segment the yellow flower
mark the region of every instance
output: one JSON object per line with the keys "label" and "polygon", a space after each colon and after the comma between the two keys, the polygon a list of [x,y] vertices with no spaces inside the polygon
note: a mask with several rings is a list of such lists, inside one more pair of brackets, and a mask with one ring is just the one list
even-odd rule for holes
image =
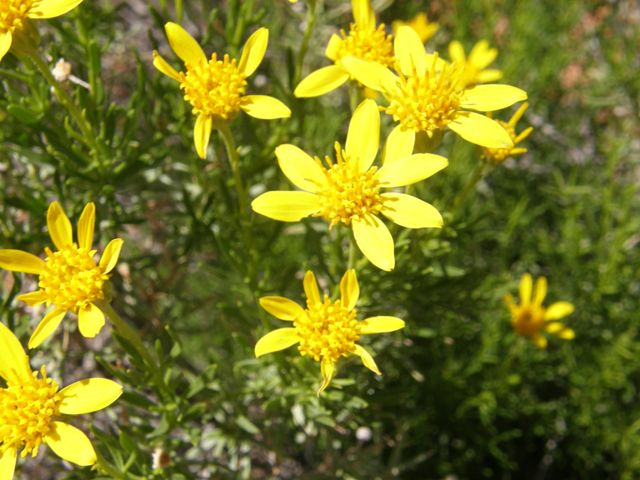
{"label": "yellow flower", "polygon": [[395,34],[400,27],[405,26],[412,28],[418,35],[423,44],[426,42],[438,31],[439,27],[438,23],[429,23],[427,15],[421,12],[406,23],[400,20],[392,21],[392,28]]}
{"label": "yellow flower", "polygon": [[350,31],[348,35],[342,30],[342,38],[335,34],[331,37],[325,53],[327,57],[335,63],[333,66],[325,67],[314,72],[300,82],[293,93],[297,97],[314,97],[322,95],[339,87],[352,77],[342,64],[342,59],[349,56],[374,62],[385,68],[394,64],[395,60],[391,36],[386,35],[383,23],[376,28],[374,11],[369,0],[352,0],[352,7],[355,23],[351,24]]}
{"label": "yellow flower", "polygon": [[0,3],[0,61],[11,47],[14,35],[16,30],[20,31],[24,30],[27,19],[45,19],[57,17],[66,13],[80,4],[83,0],[2,0]]}
{"label": "yellow flower", "polygon": [[[516,136],[515,129],[516,124],[522,116],[529,105],[526,101],[514,114],[508,122],[496,120],[507,132],[513,141],[514,145],[516,145],[528,137],[532,131],[534,127],[529,127]],[[522,154],[527,152],[527,149],[523,148],[499,149],[483,148],[483,155],[487,162],[497,166],[510,156]],[[486,114],[491,119],[491,114],[490,112]]]}
{"label": "yellow flower", "polygon": [[470,53],[467,59],[460,41],[452,41],[449,46],[449,53],[452,60],[459,66],[464,66],[459,83],[459,88],[463,88],[474,85],[478,83],[491,83],[501,79],[503,75],[501,71],[493,69],[485,70],[487,66],[493,62],[498,54],[498,50],[494,48],[489,48],[489,43],[483,40],[476,44]]}
{"label": "yellow flower", "polygon": [[46,444],[63,459],[82,466],[92,465],[98,460],[90,441],[84,433],[69,424],[52,420],[60,415],[78,415],[97,411],[111,405],[122,393],[122,387],[114,382],[106,379],[96,378],[79,381],[61,390],[53,379],[47,378],[44,365],[41,369],[41,378],[29,367],[29,358],[25,353],[19,341],[8,328],[0,323],[0,376],[7,382],[7,387],[0,390],[0,480],[11,480],[15,469],[18,449],[22,449],[21,458],[30,453],[35,457],[41,444]]}
{"label": "yellow flower", "polygon": [[422,130],[431,138],[435,131],[449,128],[467,141],[490,148],[513,148],[513,143],[506,131],[497,123],[483,115],[474,112],[484,112],[502,109],[527,98],[526,92],[508,85],[484,85],[461,89],[457,87],[460,76],[460,67],[447,64],[435,55],[428,55],[416,32],[408,27],[399,27],[394,46],[399,63],[396,67],[399,77],[381,65],[352,57],[342,59],[343,66],[360,82],[370,88],[385,93],[391,104],[383,110],[401,124],[393,132],[409,140]]}
{"label": "yellow flower", "polygon": [[570,340],[575,337],[574,331],[562,324],[556,321],[574,312],[574,306],[567,302],[556,302],[546,309],[542,304],[547,292],[547,282],[545,277],[539,277],[536,282],[532,297],[532,276],[527,273],[522,276],[519,289],[520,305],[515,304],[513,297],[509,294],[503,299],[512,315],[511,323],[516,333],[532,339],[538,348],[545,349],[548,341],[539,333],[543,330],[564,339]]}
{"label": "yellow flower", "polygon": [[50,237],[58,251],[53,253],[47,246],[45,252],[47,257],[44,261],[29,253],[17,250],[0,250],[0,268],[13,271],[39,275],[39,290],[16,297],[31,306],[36,306],[44,303],[48,306],[53,304],[56,308],[45,316],[34,332],[29,342],[29,348],[37,347],[56,330],[68,310],[78,315],[80,333],[85,337],[94,337],[98,334],[105,322],[104,313],[92,302],[105,299],[103,287],[109,277],[108,273],[115,267],[124,240],[114,239],[108,244],[103,253],[98,266],[93,259],[96,251],[91,249],[95,222],[95,204],[89,203],[85,208],[78,222],[78,243],[73,243],[71,223],[57,202],[53,202],[48,209],[47,222]]}
{"label": "yellow flower", "polygon": [[382,316],[368,318],[361,322],[357,322],[355,306],[359,297],[359,287],[354,269],[345,273],[340,284],[341,298],[332,304],[327,295],[321,299],[315,277],[312,271],[307,271],[303,283],[307,301],[307,310],[291,300],[281,297],[265,297],[260,299],[261,306],[277,318],[293,322],[294,328],[282,328],[269,333],[258,341],[255,347],[256,357],[285,349],[299,343],[298,349],[302,357],[306,355],[321,363],[321,371],[324,381],[317,393],[320,394],[329,384],[334,372],[334,364],[341,357],[348,357],[349,353],[359,356],[365,366],[380,376],[381,374],[371,355],[361,346],[354,343],[360,339],[360,335],[390,332],[398,330],[405,326],[404,321],[395,317]]}
{"label": "yellow flower", "polygon": [[246,78],[253,74],[263,59],[268,43],[268,30],[262,27],[247,40],[239,63],[225,55],[222,61],[214,54],[209,62],[200,46],[182,27],[174,23],[167,23],[165,29],[172,49],[185,63],[187,73],[175,71],[155,50],[153,64],[159,71],[180,83],[180,87],[184,92],[184,99],[190,102],[193,107],[192,113],[198,115],[194,131],[194,139],[196,150],[201,159],[205,158],[212,128],[221,122],[232,121],[240,109],[253,117],[261,119],[273,119],[290,117],[291,113],[288,107],[278,100],[269,96],[253,95],[245,95]]}
{"label": "yellow flower", "polygon": [[374,100],[365,100],[354,113],[350,124],[344,152],[335,142],[336,160],[335,164],[326,156],[328,168],[324,167],[319,158],[313,159],[299,148],[292,145],[281,145],[275,150],[281,169],[291,182],[304,192],[282,191],[264,193],[253,201],[252,206],[255,211],[272,219],[289,222],[299,221],[306,216],[324,217],[333,226],[340,223],[351,227],[358,246],[365,256],[377,267],[389,271],[395,267],[393,238],[385,225],[377,216],[381,214],[399,225],[409,228],[442,227],[442,217],[433,206],[409,195],[398,193],[382,193],[381,189],[390,189],[415,183],[432,175],[447,166],[448,162],[445,158],[431,154],[411,155],[414,145],[412,139],[406,140],[393,133],[388,139],[383,155],[383,165],[380,169],[371,166],[378,151],[380,127],[380,115]]}

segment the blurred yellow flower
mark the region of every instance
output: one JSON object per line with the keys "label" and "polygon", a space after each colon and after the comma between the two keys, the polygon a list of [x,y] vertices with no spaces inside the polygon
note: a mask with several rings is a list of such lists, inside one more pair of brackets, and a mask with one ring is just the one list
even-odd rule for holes
{"label": "blurred yellow flower", "polygon": [[378,217],[379,213],[405,228],[441,228],[442,218],[439,212],[429,204],[409,195],[398,193],[381,193],[381,189],[389,189],[409,185],[427,178],[447,166],[448,162],[445,158],[431,154],[412,155],[414,143],[391,133],[384,150],[383,166],[379,169],[371,166],[377,154],[380,130],[380,115],[374,100],[365,100],[356,110],[350,124],[344,151],[336,141],[336,164],[326,157],[328,168],[324,167],[319,158],[313,159],[299,148],[292,145],[281,145],[275,150],[281,169],[291,182],[304,191],[280,191],[264,193],[253,201],[252,206],[255,211],[270,218],[288,222],[296,222],[307,216],[323,217],[333,226],[340,223],[351,227],[358,246],[371,263],[388,272],[395,267],[393,238],[384,223]]}
{"label": "blurred yellow flower", "polygon": [[282,328],[269,333],[258,341],[255,347],[256,357],[285,349],[299,343],[298,349],[302,356],[306,355],[321,363],[321,371],[324,381],[317,393],[320,394],[329,384],[333,375],[335,362],[341,357],[348,357],[350,353],[360,357],[364,365],[376,374],[381,375],[371,355],[361,346],[354,343],[359,340],[361,335],[390,332],[402,329],[406,325],[401,319],[386,316],[372,317],[360,322],[356,320],[356,305],[360,292],[355,270],[350,270],[345,273],[340,284],[341,299],[332,303],[326,294],[322,300],[313,271],[307,271],[303,283],[307,301],[307,310],[291,300],[281,297],[265,297],[260,299],[261,306],[277,318],[293,322],[293,328]]}
{"label": "blurred yellow flower", "polygon": [[493,69],[489,69],[485,70],[487,66],[493,62],[498,54],[498,50],[494,48],[490,49],[487,41],[483,40],[476,44],[470,53],[468,58],[465,56],[464,49],[460,42],[456,41],[452,41],[449,46],[449,54],[452,60],[459,66],[464,67],[461,73],[461,77],[459,81],[459,87],[460,89],[480,83],[491,83],[501,79],[503,75],[501,71]]}
{"label": "blurred yellow flower", "polygon": [[172,50],[185,62],[187,73],[175,71],[155,50],[153,64],[159,71],[180,83],[180,87],[184,92],[184,99],[190,102],[193,108],[192,113],[198,115],[194,131],[194,139],[196,150],[200,158],[205,159],[212,128],[221,122],[231,121],[241,109],[251,116],[261,119],[273,119],[290,117],[291,113],[288,107],[278,100],[269,96],[245,95],[246,78],[254,73],[264,57],[268,42],[268,30],[262,27],[252,35],[246,43],[239,63],[225,54],[223,60],[218,60],[215,52],[209,62],[200,46],[182,27],[174,23],[166,23],[165,28]]}
{"label": "blurred yellow flower", "polygon": [[398,20],[392,22],[392,28],[395,35],[399,27],[406,26],[412,28],[418,35],[423,44],[425,43],[438,31],[439,27],[438,23],[430,23],[426,14],[421,12],[419,13],[409,21],[405,22]]}
{"label": "blurred yellow flower", "polygon": [[333,61],[335,65],[319,69],[308,76],[299,83],[294,92],[296,97],[314,97],[322,95],[337,88],[351,78],[350,73],[343,67],[341,59],[348,56],[374,62],[385,68],[394,64],[395,60],[391,36],[386,35],[383,23],[376,28],[374,11],[369,0],[352,0],[352,6],[355,22],[351,26],[349,34],[341,30],[342,38],[335,34],[331,37],[325,53],[328,58]]}
{"label": "blurred yellow flower", "polygon": [[[528,137],[532,131],[534,127],[529,127],[516,136],[515,127],[517,123],[525,112],[529,105],[526,101],[514,114],[508,122],[496,120],[507,132],[513,141],[514,145],[516,145]],[[525,153],[528,151],[524,148],[500,149],[483,148],[483,155],[487,162],[496,166],[503,162],[508,157]],[[488,111],[487,115],[490,119],[492,114]]]}
{"label": "blurred yellow flower", "polygon": [[2,0],[0,3],[0,61],[4,57],[11,47],[14,35],[16,30],[20,31],[24,30],[27,19],[47,19],[61,16],[79,5],[84,0]]}
{"label": "blurred yellow flower", "polygon": [[423,131],[430,137],[438,130],[449,128],[467,141],[489,148],[513,148],[513,142],[505,130],[497,122],[475,112],[484,112],[502,109],[527,98],[527,93],[515,87],[504,85],[484,85],[462,89],[458,87],[461,70],[457,65],[450,65],[438,58],[438,54],[428,55],[416,32],[408,27],[400,27],[394,42],[395,52],[398,59],[397,76],[381,65],[353,57],[342,58],[342,63],[349,73],[366,86],[383,93],[390,101],[390,105],[383,110],[401,124],[394,130],[395,135],[414,140],[417,132]]}
{"label": "blurred yellow flower", "polygon": [[543,330],[560,338],[570,340],[575,337],[574,331],[562,324],[556,321],[574,312],[574,306],[567,302],[557,302],[546,308],[542,304],[547,292],[547,282],[545,277],[539,277],[536,282],[532,298],[532,276],[527,273],[522,276],[519,289],[520,305],[516,304],[512,296],[508,294],[503,298],[512,316],[511,323],[516,333],[532,339],[538,348],[545,349],[547,345],[547,339],[540,334]]}
{"label": "blurred yellow flower", "polygon": [[53,304],[56,308],[45,316],[34,332],[29,342],[29,348],[37,347],[56,330],[68,310],[78,315],[80,333],[85,337],[96,337],[106,321],[104,315],[92,302],[105,299],[103,287],[109,277],[108,273],[115,267],[124,240],[114,239],[108,244],[103,253],[98,266],[93,259],[96,251],[91,250],[95,223],[95,204],[89,203],[85,208],[78,222],[78,243],[73,243],[71,223],[57,202],[53,202],[49,207],[47,215],[47,223],[50,237],[58,251],[53,253],[47,246],[45,250],[47,257],[45,261],[27,252],[5,249],[0,251],[0,267],[6,270],[39,275],[39,290],[16,297],[31,306],[36,306],[44,303],[48,306]]}
{"label": "blurred yellow flower", "polygon": [[7,387],[0,390],[0,480],[11,480],[13,476],[19,448],[23,459],[29,453],[35,457],[41,444],[47,445],[60,457],[70,462],[83,466],[92,465],[97,461],[96,454],[90,441],[83,432],[66,423],[54,421],[53,417],[64,415],[77,415],[93,412],[109,406],[122,395],[122,387],[114,382],[106,379],[96,378],[79,381],[61,390],[53,379],[47,378],[45,367],[41,367],[41,378],[29,367],[29,359],[15,335],[6,327],[0,323],[0,376],[6,381]]}

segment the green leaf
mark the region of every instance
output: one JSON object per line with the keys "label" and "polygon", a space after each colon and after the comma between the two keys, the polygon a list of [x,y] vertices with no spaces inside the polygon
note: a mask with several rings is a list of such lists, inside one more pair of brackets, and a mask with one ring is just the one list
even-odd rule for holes
{"label": "green leaf", "polygon": [[41,120],[44,115],[43,112],[38,113],[23,106],[15,104],[7,106],[7,111],[13,116],[17,118],[21,122],[29,125],[37,123]]}

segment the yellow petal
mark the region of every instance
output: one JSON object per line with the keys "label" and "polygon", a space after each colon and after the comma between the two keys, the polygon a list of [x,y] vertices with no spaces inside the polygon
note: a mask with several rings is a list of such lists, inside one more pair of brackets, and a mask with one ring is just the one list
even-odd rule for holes
{"label": "yellow petal", "polygon": [[525,91],[508,85],[492,84],[490,85],[480,85],[467,88],[463,90],[462,95],[461,107],[463,108],[480,112],[487,112],[502,109],[510,106],[517,102],[528,99]]}
{"label": "yellow petal", "polygon": [[55,332],[68,310],[57,308],[48,313],[38,325],[31,337],[28,344],[28,348],[31,349],[35,348],[42,344],[49,336]]}
{"label": "yellow petal", "polygon": [[123,239],[113,239],[107,246],[102,254],[99,265],[103,273],[109,273],[115,266],[118,260],[123,243]]}
{"label": "yellow petal", "polygon": [[79,246],[88,250],[91,250],[95,223],[95,207],[94,202],[87,204],[79,220],[78,227],[78,242]]}
{"label": "yellow petal", "polygon": [[83,466],[93,465],[97,460],[96,454],[90,441],[85,434],[78,429],[62,422],[51,422],[49,431],[44,437],[45,443],[60,457],[70,462]]}
{"label": "yellow petal", "polygon": [[17,300],[26,302],[30,307],[36,306],[46,302],[47,298],[41,290],[17,296]]}
{"label": "yellow petal", "polygon": [[443,224],[443,220],[437,209],[428,203],[410,195],[395,193],[386,193],[381,195],[384,202],[384,207],[381,213],[388,219],[397,224],[406,228],[441,228]]}
{"label": "yellow petal", "polygon": [[361,345],[355,344],[353,353],[361,358],[364,365],[369,369],[378,375],[382,375],[377,366],[373,358]]}
{"label": "yellow petal", "polygon": [[456,63],[460,66],[464,65],[466,62],[466,58],[463,47],[459,41],[453,40],[449,45],[449,55],[452,61]]}
{"label": "yellow petal", "polygon": [[471,112],[459,112],[455,120],[448,124],[448,127],[464,139],[472,143],[489,148],[514,148],[513,142],[504,128],[499,124],[486,116]]}
{"label": "yellow petal", "polygon": [[542,335],[539,333],[532,337],[532,339],[536,345],[540,350],[544,350],[547,346],[547,342],[546,338]]}
{"label": "yellow petal", "polygon": [[361,334],[373,334],[391,332],[401,329],[405,327],[405,322],[399,318],[388,316],[380,316],[376,317],[373,317],[366,319],[360,323],[361,328],[360,331]]}
{"label": "yellow petal", "polygon": [[301,341],[297,335],[295,328],[283,328],[270,332],[258,341],[255,347],[255,354],[257,358],[265,354],[283,350]]}
{"label": "yellow petal", "polygon": [[330,59],[335,62],[338,58],[339,53],[341,49],[343,41],[341,37],[333,33],[330,38],[329,42],[325,51],[325,55]]}
{"label": "yellow petal", "polygon": [[519,290],[520,300],[521,306],[525,306],[531,303],[532,282],[532,278],[529,273],[525,273],[522,278],[519,286]]}
{"label": "yellow petal", "polygon": [[366,31],[370,31],[375,29],[375,15],[370,0],[351,0],[354,19],[359,28]]}
{"label": "yellow petal", "polygon": [[197,118],[194,128],[194,142],[197,154],[201,159],[205,159],[206,157],[208,147],[212,128],[212,118],[210,115],[200,114]]}
{"label": "yellow petal", "polygon": [[165,25],[165,30],[172,49],[176,54],[180,58],[185,62],[195,66],[201,63],[206,63],[207,59],[202,49],[195,39],[179,25],[170,22]]}
{"label": "yellow petal", "polygon": [[299,98],[306,98],[320,96],[333,90],[339,87],[349,79],[349,74],[342,66],[336,65],[326,67],[322,68],[312,73],[300,82],[294,91],[294,95]]}
{"label": "yellow petal", "polygon": [[385,67],[375,62],[359,59],[355,57],[344,57],[341,61],[342,64],[352,77],[364,85],[376,91],[383,92],[385,88],[389,90],[393,90],[397,89],[396,84],[398,81],[398,77]]}
{"label": "yellow petal", "polygon": [[308,300],[313,304],[321,303],[321,299],[317,283],[315,276],[312,271],[307,271],[304,278],[303,283],[304,290]]}
{"label": "yellow petal", "polygon": [[366,99],[360,104],[354,113],[350,123],[346,143],[346,153],[350,156],[358,159],[361,171],[367,171],[375,159],[379,145],[380,125],[380,114],[375,100]]}
{"label": "yellow petal", "polygon": [[276,148],[275,152],[280,168],[290,181],[296,186],[306,191],[315,192],[319,190],[319,185],[326,183],[326,177],[319,165],[312,158],[299,148],[293,145],[285,144]]}
{"label": "yellow petal", "polygon": [[408,26],[403,26],[398,29],[394,43],[394,52],[397,59],[399,60],[402,72],[407,76],[412,74],[414,68],[419,76],[423,76],[427,68],[432,65],[427,65],[427,55],[423,43],[415,30]]}
{"label": "yellow petal", "polygon": [[360,292],[355,270],[348,270],[344,275],[340,283],[341,297],[341,304],[350,311],[354,308],[358,300]]}
{"label": "yellow petal", "polygon": [[252,117],[262,119],[272,119],[287,118],[291,116],[291,110],[283,103],[281,101],[269,96],[253,95],[248,95],[243,97],[240,104],[240,108]]}
{"label": "yellow petal", "polygon": [[575,332],[571,329],[567,327],[563,324],[558,322],[553,322],[546,325],[545,331],[558,337],[563,339],[570,340],[575,338]]}
{"label": "yellow petal", "polygon": [[177,81],[181,81],[180,77],[177,71],[172,67],[162,58],[158,52],[154,50],[153,55],[153,64],[160,72],[169,77]]}
{"label": "yellow petal", "polygon": [[0,62],[2,59],[10,49],[12,42],[12,34],[9,32],[7,32],[3,34],[0,34]]}
{"label": "yellow petal", "polygon": [[352,226],[356,242],[361,251],[369,260],[373,264],[379,268],[386,271],[391,271],[395,266],[393,239],[389,231],[379,218],[373,215],[367,215],[363,218],[352,221]]}
{"label": "yellow petal", "polygon": [[539,277],[536,282],[533,292],[532,303],[533,305],[540,306],[544,300],[547,292],[547,281],[545,277]]}
{"label": "yellow petal", "polygon": [[238,67],[239,72],[249,76],[254,72],[262,61],[267,48],[269,33],[267,28],[260,28],[250,36],[245,45],[243,51]]}
{"label": "yellow petal", "polygon": [[268,312],[280,320],[293,321],[297,315],[303,312],[302,307],[292,300],[282,297],[264,297],[259,300],[260,305]]}
{"label": "yellow petal", "polygon": [[391,188],[409,185],[425,179],[431,176],[444,168],[449,164],[447,158],[432,154],[417,154],[399,159],[392,163],[387,163],[377,172],[378,180],[383,183],[385,188]]}
{"label": "yellow petal", "polygon": [[84,0],[43,0],[37,7],[30,11],[28,17],[42,19],[54,18],[65,14],[80,4]]}
{"label": "yellow petal", "polygon": [[557,320],[562,318],[574,312],[575,308],[571,303],[567,302],[556,302],[551,305],[546,309],[544,318],[546,322],[547,321]]}
{"label": "yellow petal", "polygon": [[60,407],[60,413],[65,414],[78,415],[98,411],[110,405],[122,395],[122,386],[110,380],[101,378],[93,378],[75,382],[57,393],[63,398]]}
{"label": "yellow petal", "polygon": [[413,130],[409,130],[403,131],[401,125],[394,128],[387,139],[383,153],[383,165],[394,162],[397,160],[410,156],[413,152],[416,135]]}
{"label": "yellow petal", "polygon": [[99,308],[92,304],[90,304],[85,308],[80,308],[78,312],[79,330],[83,337],[88,338],[94,338],[101,330],[105,323],[105,318],[103,313]]}
{"label": "yellow petal", "polygon": [[480,83],[491,83],[495,82],[499,80],[503,77],[503,72],[499,70],[493,69],[487,69],[489,70],[484,70],[478,73],[476,77],[476,81]]}
{"label": "yellow petal", "polygon": [[319,397],[320,393],[326,389],[330,382],[333,376],[334,372],[334,366],[332,361],[327,357],[323,357],[321,363],[321,373],[323,377],[323,384],[317,392],[317,396]]}
{"label": "yellow petal", "polygon": [[319,203],[318,196],[312,193],[287,191],[274,191],[265,193],[256,198],[251,204],[253,210],[260,214],[276,220],[288,222],[296,222],[312,214],[319,212],[321,208]]}
{"label": "yellow petal", "polygon": [[6,380],[15,383],[23,383],[29,381],[32,377],[32,373],[28,362],[28,358],[21,344],[15,335],[4,324],[0,323],[0,376]]}
{"label": "yellow petal", "polygon": [[427,68],[436,70],[436,72],[441,70],[448,65],[448,62],[439,57],[436,52],[436,54],[426,54],[426,62]]}
{"label": "yellow petal", "polygon": [[498,50],[494,48],[490,49],[487,40],[482,40],[474,46],[469,55],[469,61],[476,69],[481,70],[485,68],[494,61],[498,54]]}
{"label": "yellow petal", "polygon": [[47,214],[47,223],[50,236],[54,244],[58,250],[63,250],[65,246],[73,244],[72,235],[72,230],[71,223],[66,215],[58,203],[54,201],[49,207]]}
{"label": "yellow petal", "polygon": [[0,452],[0,480],[12,480],[14,475],[17,458],[17,450],[14,448],[10,448],[4,452]]}
{"label": "yellow petal", "polygon": [[29,253],[18,250],[5,249],[7,250],[0,250],[0,267],[6,270],[39,275],[44,268],[45,262],[39,258]]}

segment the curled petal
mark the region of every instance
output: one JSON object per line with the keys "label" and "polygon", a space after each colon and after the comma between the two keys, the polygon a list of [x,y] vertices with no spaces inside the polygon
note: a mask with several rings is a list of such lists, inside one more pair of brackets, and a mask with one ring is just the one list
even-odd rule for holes
{"label": "curled petal", "polygon": [[82,380],[72,384],[61,390],[58,394],[62,397],[62,401],[60,405],[60,413],[65,414],[77,415],[94,412],[103,409],[110,405],[122,395],[122,386],[110,380],[101,378],[94,378]]}
{"label": "curled petal", "polygon": [[39,324],[29,340],[28,348],[32,349],[37,347],[52,334],[53,334],[58,327],[68,310],[58,308],[48,313]]}
{"label": "curled petal", "polygon": [[62,250],[66,246],[73,244],[72,235],[72,228],[71,223],[66,215],[58,203],[54,201],[49,207],[47,214],[47,223],[50,236],[54,244],[58,250]]}
{"label": "curled petal", "polygon": [[341,296],[341,304],[350,311],[354,309],[358,300],[360,292],[355,270],[348,270],[343,277],[340,284]]}
{"label": "curled petal", "polygon": [[39,258],[29,253],[18,250],[4,249],[6,250],[0,250],[0,268],[10,271],[26,273],[39,275],[44,268],[45,262]]}
{"label": "curled petal", "polygon": [[295,328],[283,328],[270,332],[258,341],[255,347],[255,354],[257,358],[265,354],[283,350],[299,342],[300,339],[297,335]]}
{"label": "curled petal", "polygon": [[240,105],[241,109],[254,118],[270,120],[271,119],[287,118],[291,116],[291,110],[283,103],[281,101],[269,96],[253,95],[247,95],[242,98]]}
{"label": "curled petal", "polygon": [[319,203],[318,196],[314,194],[305,192],[285,192],[278,191],[264,193],[255,199],[251,204],[253,210],[262,215],[276,220],[288,222],[296,222],[312,214],[319,212],[321,208]]}
{"label": "curled petal", "polygon": [[262,61],[267,48],[269,33],[267,28],[260,28],[255,33],[250,36],[245,45],[238,68],[239,72],[249,76],[254,72]]}
{"label": "curled petal", "polygon": [[96,454],[90,441],[84,433],[78,429],[65,423],[55,421],[50,423],[50,430],[44,437],[45,443],[60,457],[70,462],[83,466],[93,465],[97,460]]}
{"label": "curled petal", "polygon": [[334,365],[332,361],[327,357],[323,357],[321,364],[321,372],[324,380],[322,385],[317,392],[318,397],[321,392],[325,390],[329,384],[333,376],[334,372]]}
{"label": "curled petal", "polygon": [[363,334],[373,334],[391,332],[398,330],[405,327],[405,322],[399,318],[388,316],[380,316],[376,317],[372,317],[364,320],[360,323],[361,328],[359,333]]}
{"label": "curled petal", "polygon": [[153,55],[153,64],[160,72],[169,77],[175,80],[180,82],[181,80],[180,76],[176,70],[172,67],[162,58],[158,52],[154,50]]}
{"label": "curled petal", "polygon": [[30,307],[36,306],[46,302],[47,299],[42,290],[37,291],[17,296],[17,300],[26,302]]}
{"label": "curled petal", "polygon": [[176,54],[180,58],[186,63],[196,66],[201,63],[206,63],[207,59],[198,42],[185,30],[180,26],[174,23],[170,22],[165,25],[165,30],[172,49]]}
{"label": "curled petal", "polygon": [[356,242],[361,251],[369,260],[373,264],[379,268],[386,271],[391,271],[395,266],[393,239],[389,231],[379,218],[373,215],[366,215],[364,218],[352,220],[352,226]]}
{"label": "curled petal", "polygon": [[361,345],[355,344],[355,348],[353,352],[355,355],[360,356],[364,365],[369,369],[378,375],[382,375],[377,366],[373,358]]}
{"label": "curled petal", "polygon": [[104,273],[109,273],[115,266],[118,260],[120,252],[122,246],[124,241],[121,239],[114,239],[108,244],[103,253],[99,265]]}
{"label": "curled petal", "polygon": [[303,283],[304,290],[308,300],[313,304],[321,302],[321,297],[319,291],[317,282],[315,276],[312,271],[307,271],[304,278]]}
{"label": "curled petal", "polygon": [[87,204],[79,220],[78,227],[78,242],[79,246],[87,250],[91,250],[95,224],[95,204],[92,202]]}
{"label": "curled petal", "polygon": [[292,300],[282,297],[264,297],[259,300],[260,305],[268,312],[277,318],[282,320],[293,321],[297,315],[304,311],[302,307]]}
{"label": "curled petal", "polygon": [[96,306],[90,303],[86,308],[80,308],[78,313],[79,321],[79,330],[83,337],[88,338],[94,338],[101,330],[105,323],[105,318],[103,312]]}
{"label": "curled petal", "polygon": [[370,99],[366,99],[360,104],[354,113],[350,123],[346,143],[346,151],[350,156],[358,159],[361,171],[367,171],[375,159],[379,145],[380,125],[380,114],[375,101]]}
{"label": "curled petal", "polygon": [[339,87],[349,79],[349,74],[342,66],[336,65],[326,67],[322,68],[312,73],[301,81],[297,86],[293,94],[299,98],[307,98],[321,96]]}

